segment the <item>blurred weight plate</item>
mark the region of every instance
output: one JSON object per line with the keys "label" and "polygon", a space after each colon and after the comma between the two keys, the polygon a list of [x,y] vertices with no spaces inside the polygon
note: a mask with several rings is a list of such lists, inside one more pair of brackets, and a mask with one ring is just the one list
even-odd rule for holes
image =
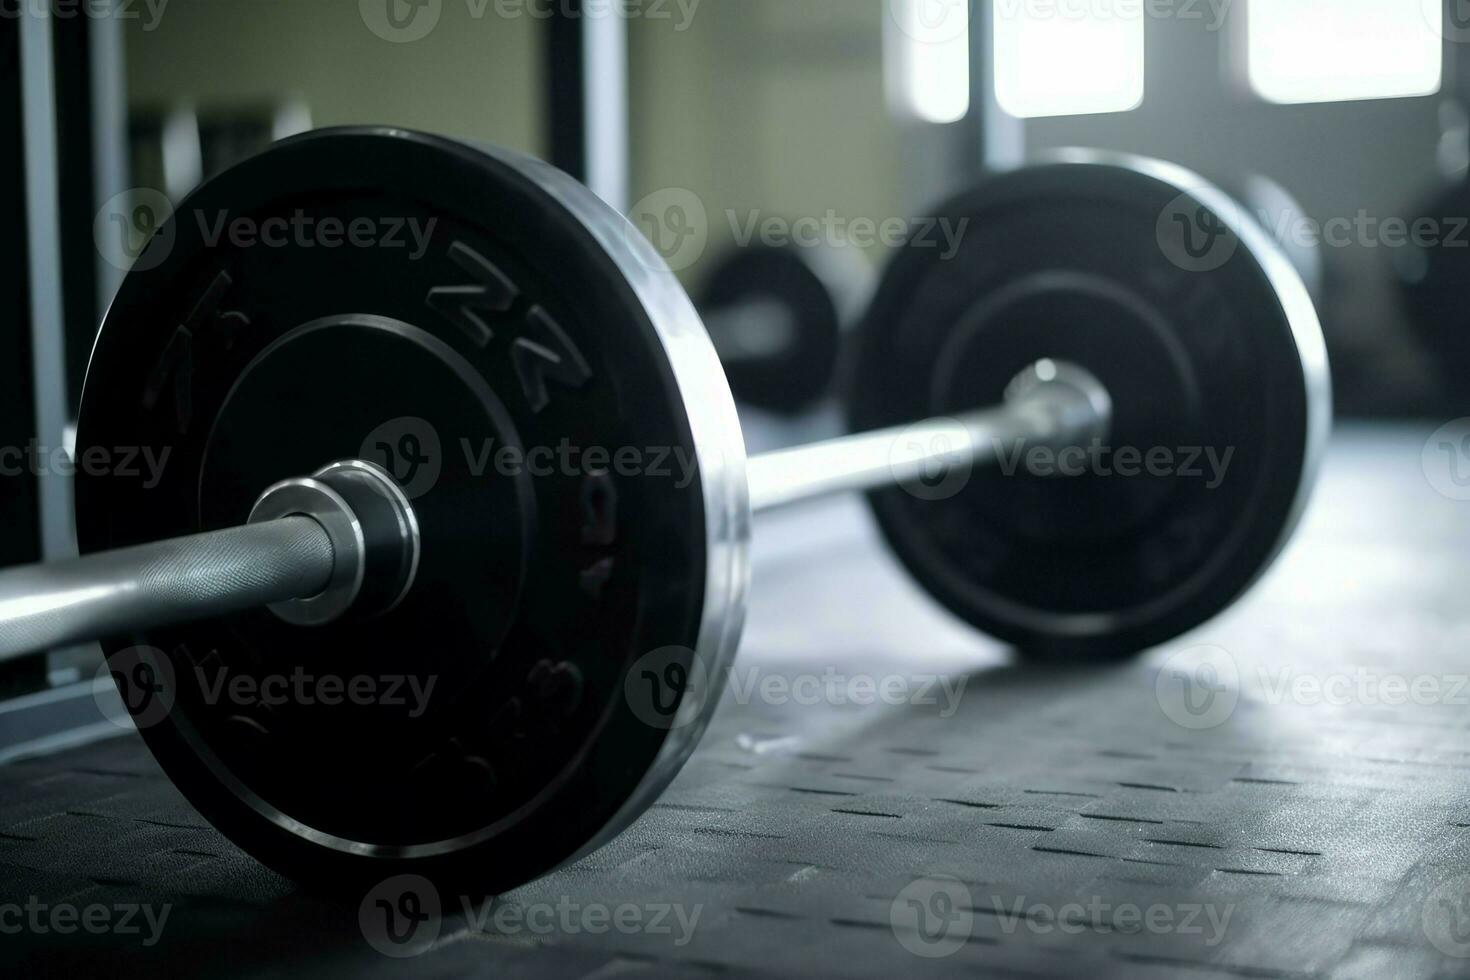
{"label": "blurred weight plate", "polygon": [[895,257],[860,333],[850,408],[855,429],[898,425],[930,414],[951,415],[999,401],[1009,381],[1040,358],[1071,362],[1096,375],[1112,395],[1114,415],[1111,437],[1084,458],[1054,459],[1083,475],[1060,478],[1004,446],[1002,464],[923,487],[885,489],[870,495],[880,526],[903,563],[945,605],[978,628],[1040,655],[1107,657],[1135,652],[1201,624],[1236,600],[1277,554],[1304,508],[1330,425],[1330,387],[1321,329],[1301,278],[1265,234],[1222,194],[1180,168],[1139,159],[1072,151],[1061,162],[998,176],[933,212],[955,221],[970,219],[957,256],[947,262],[932,248],[908,247]]}
{"label": "blurred weight plate", "polygon": [[843,337],[871,294],[872,273],[866,260],[853,248],[750,245],[725,255],[703,286],[698,305],[737,398],[759,408],[790,416],[829,396],[842,359]]}

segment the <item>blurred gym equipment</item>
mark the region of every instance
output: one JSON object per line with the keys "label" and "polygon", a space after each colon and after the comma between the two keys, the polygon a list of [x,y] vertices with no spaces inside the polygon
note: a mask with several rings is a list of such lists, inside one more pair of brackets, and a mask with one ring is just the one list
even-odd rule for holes
{"label": "blurred gym equipment", "polygon": [[866,259],[852,247],[753,244],[737,248],[720,259],[700,290],[697,304],[737,400],[784,415],[798,414],[828,396],[840,372],[846,336],[871,297],[874,276]]}

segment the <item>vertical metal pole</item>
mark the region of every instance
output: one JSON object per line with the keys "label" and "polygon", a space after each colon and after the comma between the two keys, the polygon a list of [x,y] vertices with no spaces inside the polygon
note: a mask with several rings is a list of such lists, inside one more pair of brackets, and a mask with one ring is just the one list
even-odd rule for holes
{"label": "vertical metal pole", "polygon": [[1470,28],[1470,17],[1462,13],[1463,5],[1460,0],[1444,0],[1442,11],[1443,22],[1440,33],[1443,39],[1442,90],[1446,96],[1454,98],[1463,105],[1470,104],[1470,79],[1464,69],[1466,64],[1463,50],[1465,43],[1460,39],[1465,31]]}
{"label": "vertical metal pole", "polygon": [[1001,108],[996,95],[996,75],[994,61],[995,12],[994,0],[975,0],[972,7],[970,26],[971,72],[971,113],[974,121],[973,142],[977,149],[976,169],[982,172],[994,172],[1019,168],[1025,161],[1025,130],[1023,120],[1010,115]]}
{"label": "vertical metal pole", "polygon": [[[89,8],[95,15],[74,14],[53,19],[53,65],[55,84],[61,262],[69,411],[75,412],[100,317],[115,290],[122,272],[103,260],[94,242],[93,221],[102,203],[124,189],[121,177],[113,172],[120,166],[126,136],[122,129],[122,78],[110,66],[120,62],[121,35],[119,22],[106,7]],[[109,75],[104,81],[97,78],[99,67]]]}
{"label": "vertical metal pole", "polygon": [[[126,94],[127,85],[123,23],[113,0],[109,16],[96,21],[92,26],[89,45],[91,94],[94,196],[98,206],[129,188],[130,172]],[[97,254],[95,261],[98,269],[96,287],[98,313],[108,308],[123,278],[123,272]]]}
{"label": "vertical metal pole", "polygon": [[31,346],[35,412],[35,439],[49,452],[39,467],[39,523],[43,557],[49,561],[75,555],[70,479],[52,470],[53,453],[63,447],[67,413],[58,185],[58,162],[51,18],[48,5],[23,4],[20,18],[26,209],[29,238],[29,282],[32,301]]}
{"label": "vertical metal pole", "polygon": [[586,21],[583,39],[585,102],[587,109],[587,182],[590,189],[621,214],[628,211],[629,167],[627,21],[619,12],[619,5],[613,4],[602,14]]}
{"label": "vertical metal pole", "polygon": [[[0,203],[4,213],[14,218],[0,226],[0,329],[0,450],[24,447],[35,431],[31,338],[30,241],[26,211],[25,162],[19,0],[0,0]],[[7,465],[0,474],[0,539],[0,564],[32,563],[41,560],[39,525],[39,485],[26,467]],[[0,673],[0,698],[37,689],[45,685],[46,666],[42,657],[7,665]]]}
{"label": "vertical metal pole", "polygon": [[548,23],[546,63],[549,161],[586,184],[608,204],[623,213],[627,210],[629,154],[628,133],[628,85],[626,21],[615,5],[601,6],[590,16],[582,0],[562,0]]}
{"label": "vertical metal pole", "polygon": [[548,157],[550,162],[581,182],[586,180],[586,93],[582,35],[581,0],[568,0],[557,6],[547,25],[546,94]]}

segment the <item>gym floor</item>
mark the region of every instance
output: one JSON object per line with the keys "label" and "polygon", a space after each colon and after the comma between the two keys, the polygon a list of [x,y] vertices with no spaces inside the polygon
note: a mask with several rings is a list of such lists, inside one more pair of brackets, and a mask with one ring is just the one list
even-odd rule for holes
{"label": "gym floor", "polygon": [[[1434,489],[1424,426],[1356,426],[1339,431],[1305,528],[1261,586],[1223,618],[1141,661],[1094,669],[1024,667],[936,609],[887,558],[858,500],[843,497],[779,515],[760,527],[748,638],[714,725],[670,791],[611,847],[493,902],[425,894],[407,937],[417,959],[392,960],[357,907],[310,898],[242,854],[191,810],[133,734],[0,767],[0,868],[12,891],[71,906],[142,904],[137,934],[6,937],[26,976],[192,972],[236,976],[647,976],[794,975],[888,977],[915,972],[996,976],[1191,977],[1463,977],[1470,940],[1462,901],[1470,859],[1470,724],[1466,718],[1463,568],[1470,537],[1460,504]],[[824,671],[837,664],[841,689],[878,704],[802,703],[800,678]],[[154,946],[148,918],[169,917]]]}

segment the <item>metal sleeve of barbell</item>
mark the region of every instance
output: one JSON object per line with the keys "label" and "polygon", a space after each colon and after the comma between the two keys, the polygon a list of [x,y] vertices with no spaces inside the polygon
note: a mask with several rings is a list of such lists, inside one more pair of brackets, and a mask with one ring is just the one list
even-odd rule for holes
{"label": "metal sleeve of barbell", "polygon": [[334,570],[334,550],[328,534],[318,522],[307,516],[292,516],[277,520],[166,540],[57,562],[0,570],[0,661],[74,642],[128,634],[132,631],[194,621],[319,594],[326,588]]}
{"label": "metal sleeve of barbell", "polygon": [[1106,433],[1109,411],[1083,391],[1068,385],[1044,385],[995,407],[948,418],[934,418],[906,426],[841,437],[801,447],[753,456],[747,463],[752,511],[759,513],[837,492],[870,490],[940,474],[953,467],[1010,461],[1018,466],[1022,452],[1036,446],[1060,447],[1081,443]]}

